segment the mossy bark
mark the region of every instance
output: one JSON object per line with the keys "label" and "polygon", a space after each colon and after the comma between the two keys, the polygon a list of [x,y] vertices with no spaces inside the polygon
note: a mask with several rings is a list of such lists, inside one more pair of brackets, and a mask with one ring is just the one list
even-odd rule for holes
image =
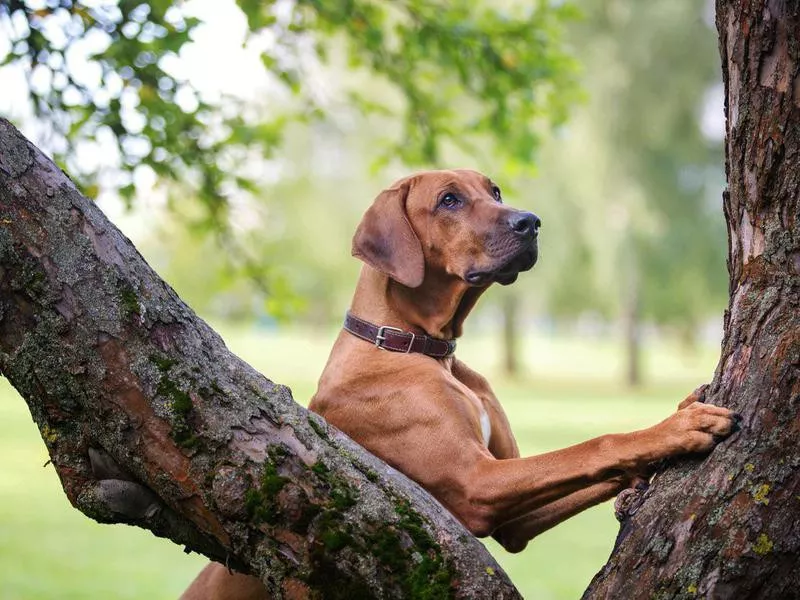
{"label": "mossy bark", "polygon": [[287,387],[271,382],[228,351],[220,337],[190,310],[144,261],[130,242],[77,190],[67,177],[5,120],[0,120],[0,370],[23,396],[40,431],[69,500],[81,511],[100,522],[123,522],[144,527],[217,560],[259,575],[276,597],[341,598],[519,598],[518,593],[482,545],[423,490],[294,402]]}
{"label": "mossy bark", "polygon": [[707,401],[734,409],[744,415],[743,430],[719,445],[705,461],[683,461],[659,475],[636,512],[623,523],[613,555],[586,592],[584,598],[690,598],[781,599],[800,598],[800,417],[800,145],[800,2],[771,0],[765,2],[718,0],[716,8],[726,96],[727,133],[726,156],[728,187],[723,199],[729,234],[730,303],[725,315],[725,333],[720,362],[707,394]]}

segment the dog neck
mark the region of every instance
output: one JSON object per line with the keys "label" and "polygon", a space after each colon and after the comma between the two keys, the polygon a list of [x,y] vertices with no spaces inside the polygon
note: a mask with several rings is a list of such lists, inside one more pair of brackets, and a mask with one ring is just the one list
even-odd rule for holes
{"label": "dog neck", "polygon": [[421,286],[411,289],[396,282],[383,273],[365,264],[362,271],[350,309],[356,316],[380,325],[387,325],[409,331],[446,339],[458,337],[462,334],[464,321],[480,296],[488,288],[470,286],[460,279],[427,275]]}

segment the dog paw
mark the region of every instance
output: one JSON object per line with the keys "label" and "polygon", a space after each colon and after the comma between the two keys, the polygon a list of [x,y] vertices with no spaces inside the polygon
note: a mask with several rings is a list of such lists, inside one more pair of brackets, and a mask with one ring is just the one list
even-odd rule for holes
{"label": "dog paw", "polygon": [[703,453],[710,451],[714,446],[738,430],[741,416],[725,408],[709,404],[695,402],[678,411],[656,426],[659,436],[662,441],[661,458],[665,458],[682,454]]}

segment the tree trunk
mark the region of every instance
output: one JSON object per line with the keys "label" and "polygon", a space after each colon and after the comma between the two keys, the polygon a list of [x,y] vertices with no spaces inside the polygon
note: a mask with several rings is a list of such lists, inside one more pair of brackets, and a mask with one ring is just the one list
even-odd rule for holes
{"label": "tree trunk", "polygon": [[637,267],[632,265],[629,272],[624,293],[622,315],[624,335],[625,357],[625,383],[630,387],[638,387],[641,383],[641,351],[640,328],[640,303]]}
{"label": "tree trunk", "polygon": [[507,292],[502,300],[503,330],[502,336],[503,350],[503,364],[504,372],[509,376],[514,377],[518,375],[520,371],[520,363],[519,359],[520,353],[519,326],[519,299],[515,292]]}
{"label": "tree trunk", "polygon": [[659,475],[641,504],[623,524],[612,556],[586,592],[584,598],[730,598],[787,599],[800,597],[800,418],[800,167],[800,4],[796,1],[739,2],[717,0],[717,19],[726,95],[727,132],[726,159],[729,188],[723,197],[729,235],[730,304],[725,316],[725,332],[721,360],[707,394],[708,401],[734,409],[744,416],[743,430],[722,443],[704,461],[682,462]]}
{"label": "tree trunk", "polygon": [[132,245],[62,173],[6,121],[0,119],[0,370],[26,400],[71,504],[97,521],[136,524],[203,554],[259,576],[277,598],[394,598],[425,597],[518,598],[517,592],[483,546],[423,490],[297,404],[286,387],[271,382],[229,352],[220,337],[180,301],[172,289],[156,276]]}

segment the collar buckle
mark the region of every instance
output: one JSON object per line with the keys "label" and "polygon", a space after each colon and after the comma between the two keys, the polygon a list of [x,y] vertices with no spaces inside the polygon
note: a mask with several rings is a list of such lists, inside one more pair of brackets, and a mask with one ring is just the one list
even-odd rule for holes
{"label": "collar buckle", "polygon": [[[378,349],[383,350],[387,350],[387,348],[384,348],[382,344],[386,341],[385,331],[393,331],[397,333],[402,334],[404,330],[397,328],[383,325],[378,327],[378,331],[376,335],[374,344]],[[412,340],[413,343],[413,337]],[[409,347],[410,350],[410,344]]]}

